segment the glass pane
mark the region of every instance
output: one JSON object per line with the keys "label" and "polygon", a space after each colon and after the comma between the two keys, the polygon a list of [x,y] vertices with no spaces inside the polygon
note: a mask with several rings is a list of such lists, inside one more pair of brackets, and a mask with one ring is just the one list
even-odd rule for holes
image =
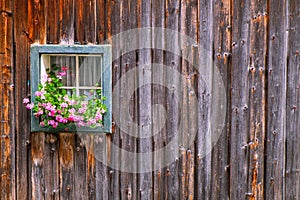
{"label": "glass pane", "polygon": [[79,85],[82,86],[96,86],[98,83],[100,86],[101,82],[101,56],[79,56]]}
{"label": "glass pane", "polygon": [[74,56],[51,56],[50,59],[50,65],[53,71],[54,66],[55,67],[57,67],[59,72],[65,71],[66,73],[66,75],[62,77],[62,81],[65,87],[66,86],[75,86],[76,84],[76,57]]}

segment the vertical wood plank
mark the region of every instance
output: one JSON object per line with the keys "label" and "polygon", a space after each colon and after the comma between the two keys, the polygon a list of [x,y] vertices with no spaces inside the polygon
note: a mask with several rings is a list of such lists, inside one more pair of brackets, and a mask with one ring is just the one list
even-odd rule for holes
{"label": "vertical wood plank", "polygon": [[16,181],[17,185],[16,190],[16,199],[25,198],[30,199],[30,178],[28,165],[29,155],[29,151],[28,146],[30,143],[30,137],[29,126],[30,122],[29,113],[25,108],[21,100],[29,94],[28,85],[28,80],[29,75],[28,71],[29,67],[28,53],[28,47],[29,41],[28,34],[28,6],[26,3],[19,1],[14,1],[14,11],[19,11],[14,13],[14,25],[15,55],[15,74],[14,72],[15,80],[15,100],[16,130]]}
{"label": "vertical wood plank", "polygon": [[[226,117],[224,126],[221,126],[223,129],[218,137],[217,141],[215,137],[215,132],[211,133],[212,155],[212,168],[211,172],[212,176],[211,182],[212,186],[211,194],[210,198],[215,199],[229,199],[229,173],[228,168],[230,160],[229,155],[229,144],[228,139],[230,136],[230,119],[229,115],[230,111],[230,100],[228,100],[230,95],[231,65],[231,58],[232,26],[232,1],[228,0],[223,1],[217,1],[214,5],[214,44],[213,42],[214,50],[214,56],[215,66],[212,72],[212,78],[209,84],[212,91],[211,98],[212,107],[209,109],[211,121],[209,125],[212,130],[221,131],[214,128],[220,124],[216,125],[214,122],[214,117],[217,117],[218,113],[214,112],[214,106],[222,103],[222,99],[218,99],[218,94],[222,92],[218,84],[223,84],[227,98],[227,105],[226,105],[228,114]],[[221,80],[217,79],[218,74],[217,69]]]}
{"label": "vertical wood plank", "polygon": [[250,199],[264,199],[264,152],[265,144],[264,146],[266,131],[266,74],[267,42],[268,26],[267,5],[267,1],[252,1],[249,9],[251,18],[250,23],[250,31],[249,58],[250,60],[248,69],[250,70],[249,75],[249,105],[245,105],[243,108],[244,112],[249,110],[250,117],[249,126],[249,135],[247,148],[249,152],[248,191],[248,195]]}
{"label": "vertical wood plank", "polygon": [[33,42],[38,42],[42,44],[45,44],[46,42],[46,24],[45,19],[47,15],[47,12],[45,12],[45,6],[46,0],[29,0],[28,3],[28,22],[30,26],[29,27],[29,37],[32,41]]}
{"label": "vertical wood plank", "polygon": [[95,164],[96,172],[95,176],[96,192],[96,199],[99,200],[106,200],[110,199],[108,189],[109,184],[108,183],[108,167],[104,164],[105,162],[106,164],[108,155],[107,154],[107,146],[108,148],[106,141],[110,139],[104,134],[99,135],[101,134],[95,136],[94,144],[95,150]]}
{"label": "vertical wood plank", "polygon": [[[120,3],[115,1],[107,1],[108,13],[109,13],[108,18],[108,37],[110,37],[119,33],[120,29],[119,22],[120,24]],[[120,46],[119,41],[112,41],[108,38],[108,39],[112,44],[112,57],[115,58],[112,65],[113,67],[113,84],[115,87],[120,77],[120,61]],[[109,182],[110,186],[109,191],[109,197],[115,199],[120,199],[120,189],[119,180],[120,182],[119,176],[120,172],[116,169],[111,169],[110,167],[109,172]],[[120,147],[120,128],[115,124],[114,130],[110,139],[113,144]],[[120,152],[115,152],[110,148],[108,152],[110,156],[110,162],[117,162],[116,167],[119,167]],[[119,105],[116,105],[114,98],[113,100],[113,109],[117,109],[113,113],[119,113]]]}
{"label": "vertical wood plank", "polygon": [[[96,43],[96,21],[100,20],[97,16],[96,10],[96,6],[101,6],[96,3],[96,0],[88,0],[86,1],[77,1],[75,2],[76,8],[76,10],[74,6],[74,37],[75,43],[80,44]],[[105,13],[104,8],[99,8],[98,10],[100,9],[99,13]]]}
{"label": "vertical wood plank", "polygon": [[299,16],[300,2],[298,1],[290,1],[288,6],[289,12],[289,24],[288,29],[289,33],[288,44],[288,48],[289,48],[287,60],[288,64],[287,68],[287,100],[286,117],[287,121],[286,126],[286,155],[285,188],[286,192],[285,199],[300,199],[300,176],[299,172],[300,168],[300,162],[299,158],[300,154],[300,139],[299,135],[300,127],[300,114],[299,109],[300,101],[300,95],[299,91],[300,77],[299,78],[300,73],[299,69],[300,61],[299,57],[300,45],[300,39],[299,30],[300,32]]}
{"label": "vertical wood plank", "polygon": [[76,198],[84,200],[89,198],[88,193],[88,181],[86,176],[87,172],[87,153],[88,149],[85,148],[85,137],[86,133],[77,133],[75,136],[75,143],[74,150],[75,148],[74,159],[74,175],[75,185],[74,183],[75,196]]}
{"label": "vertical wood plank", "polygon": [[46,0],[46,4],[45,11],[47,13],[46,24],[46,35],[47,41],[45,41],[49,44],[58,44],[60,41],[60,1],[52,1]]}
{"label": "vertical wood plank", "polygon": [[286,5],[287,1],[271,1],[269,5],[269,29],[268,44],[269,48],[268,53],[268,94],[267,101],[268,109],[267,118],[266,155],[266,160],[265,191],[266,189],[265,198],[268,199],[280,199],[284,198],[285,194],[284,186],[285,156],[286,125],[286,94],[287,82],[286,78],[287,74],[287,32],[287,21],[288,15],[286,12]]}
{"label": "vertical wood plank", "polygon": [[31,199],[36,200],[45,199],[45,192],[44,171],[44,150],[45,134],[41,132],[39,132],[31,135],[31,163],[32,161],[31,176],[32,187],[31,192],[32,192]]}
{"label": "vertical wood plank", "polygon": [[45,134],[44,155],[44,160],[43,158],[44,167],[43,165],[44,171],[44,176],[45,184],[44,188],[45,194],[45,199],[49,199],[58,200],[59,198],[59,165],[58,151],[59,149],[58,144],[58,140],[57,135],[49,133],[48,133],[46,134]]}
{"label": "vertical wood plank", "polygon": [[104,0],[97,0],[96,3],[96,22],[95,20],[96,26],[96,43],[101,44],[102,44],[105,39],[106,39],[107,33],[108,32],[107,29],[108,19],[110,19],[108,16],[109,10],[108,12],[106,5],[107,7],[108,2]]}
{"label": "vertical wood plank", "polygon": [[[158,84],[152,84],[152,107],[157,106],[157,110],[153,109],[152,115],[153,121],[153,151],[157,151],[162,148],[163,148],[166,143],[166,113],[163,111],[166,111],[166,97],[165,99],[166,92],[164,76],[165,76],[164,65],[164,54],[163,50],[157,48],[165,43],[165,38],[163,34],[154,33],[152,36],[152,44],[153,48],[152,52],[153,56],[152,59],[152,63],[154,63],[154,67],[152,71],[153,74],[152,79],[154,83],[160,83]],[[164,156],[162,151],[160,154],[156,153],[153,158],[153,166],[156,167],[153,172],[153,199],[164,199],[165,188],[164,186],[165,182],[164,169]],[[164,28],[165,22],[165,17],[164,13],[165,9],[165,1],[154,1],[152,8],[152,22],[151,26],[154,27]]]}
{"label": "vertical wood plank", "polygon": [[59,155],[60,167],[59,171],[60,181],[60,199],[69,199],[71,200],[75,198],[74,194],[75,194],[74,188],[75,183],[74,174],[74,145],[75,143],[74,138],[74,134],[70,133],[59,133]]}
{"label": "vertical wood plank", "polygon": [[13,76],[14,72],[12,60],[13,56],[13,21],[12,14],[13,6],[12,2],[7,1],[3,0],[4,1],[0,1],[0,8],[1,12],[0,17],[0,33],[1,37],[0,42],[0,99],[0,105],[2,105],[0,109],[0,154],[0,199],[16,199],[15,192],[15,168],[16,166],[14,161],[15,159],[15,154],[14,149],[15,139],[14,130],[15,132],[14,101],[14,85]]}
{"label": "vertical wood plank", "polygon": [[85,138],[85,145],[87,152],[87,158],[86,162],[87,166],[86,176],[87,174],[86,181],[88,192],[88,199],[95,199],[96,197],[96,190],[95,192],[96,187],[95,176],[96,176],[95,159],[94,137],[93,135],[86,135]]}
{"label": "vertical wood plank", "polygon": [[239,198],[247,198],[252,191],[248,191],[247,179],[249,171],[252,171],[249,165],[248,160],[250,156],[250,148],[248,148],[250,126],[249,106],[250,84],[249,78],[250,54],[249,50],[250,40],[249,32],[250,28],[248,21],[250,17],[250,2],[242,0],[241,5],[238,1],[233,4],[233,20],[232,53],[232,81],[231,85],[232,89],[231,96],[231,104],[230,112],[232,117],[231,121],[230,154],[231,159],[230,164],[230,171],[231,175],[230,184],[230,197],[234,199]]}
{"label": "vertical wood plank", "polygon": [[212,155],[210,151],[204,156],[203,154],[209,146],[205,141],[209,141],[211,139],[206,135],[210,128],[210,114],[212,107],[210,98],[212,97],[207,89],[210,83],[206,83],[202,77],[202,71],[199,67],[204,66],[206,76],[208,80],[211,80],[213,76],[212,62],[211,59],[213,56],[213,39],[214,35],[213,28],[213,6],[212,2],[201,0],[198,3],[199,26],[199,30],[198,34],[200,47],[199,50],[199,65],[198,70],[200,74],[198,78],[198,82],[197,86],[198,92],[198,133],[196,139],[196,149],[197,153],[196,166],[196,179],[195,188],[197,188],[196,195],[195,193],[197,199],[211,199],[211,178],[212,162],[211,164]]}
{"label": "vertical wood plank", "polygon": [[[167,110],[166,116],[167,118],[166,125],[167,143],[175,139],[174,143],[178,143],[178,138],[173,138],[179,131],[179,116],[180,110],[178,105],[180,100],[176,95],[175,91],[167,91],[165,98],[166,98]],[[179,158],[165,168],[164,175],[166,180],[165,187],[164,199],[179,199]],[[170,29],[175,31],[179,31],[180,17],[180,2],[177,0],[165,0],[165,28]],[[180,72],[180,56],[172,54],[171,52],[165,52],[164,64],[169,67],[173,70]],[[180,52],[179,42],[179,38],[170,38],[171,42],[166,43],[166,49],[174,49],[174,52]],[[166,73],[164,76],[166,82],[174,82],[174,89],[180,90],[180,83],[178,79],[171,74]],[[175,147],[172,151],[173,151],[175,155],[179,155],[179,148]],[[171,155],[164,155],[165,157]],[[165,35],[166,38],[169,35]]]}
{"label": "vertical wood plank", "polygon": [[65,44],[74,44],[74,11],[75,9],[74,4],[75,6],[74,0],[60,0],[60,43]]}
{"label": "vertical wood plank", "polygon": [[[151,49],[145,49],[139,48],[139,67],[140,71],[138,75],[138,81],[140,86],[139,91],[139,132],[138,153],[144,153],[152,151],[152,144],[151,137],[143,138],[142,139],[143,135],[151,135],[152,131],[151,125],[152,121],[151,110],[151,85],[145,83],[151,82],[152,73],[151,66]],[[152,166],[152,157],[150,156],[147,158],[138,156],[138,170],[141,172],[138,177],[138,184],[139,194],[138,199],[152,199],[152,173],[150,172],[142,172],[148,166]],[[151,1],[140,1],[140,16],[141,28],[146,27],[150,27],[151,23]],[[151,36],[150,32],[140,36],[139,41],[139,45],[149,47],[151,46]]]}

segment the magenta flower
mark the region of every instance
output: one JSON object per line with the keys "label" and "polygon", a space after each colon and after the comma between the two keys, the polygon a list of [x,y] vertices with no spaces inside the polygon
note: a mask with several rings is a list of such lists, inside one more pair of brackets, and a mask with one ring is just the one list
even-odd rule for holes
{"label": "magenta flower", "polygon": [[58,72],[58,76],[63,77],[67,75],[66,71],[61,71],[63,72]]}
{"label": "magenta flower", "polygon": [[34,107],[34,103],[30,103],[32,104],[28,104],[27,103],[26,108],[30,110]]}
{"label": "magenta flower", "polygon": [[26,104],[30,102],[29,99],[30,98],[24,98],[23,101],[24,104]]}
{"label": "magenta flower", "polygon": [[74,115],[71,115],[68,117],[68,121],[73,122],[74,120]]}
{"label": "magenta flower", "polygon": [[43,127],[45,126],[45,122],[43,121],[39,123],[41,124],[40,125]]}

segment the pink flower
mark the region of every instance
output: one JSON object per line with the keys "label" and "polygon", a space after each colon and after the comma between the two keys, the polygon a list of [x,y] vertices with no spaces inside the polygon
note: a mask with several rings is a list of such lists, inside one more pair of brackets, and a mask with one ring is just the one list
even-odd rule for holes
{"label": "pink flower", "polygon": [[87,107],[88,103],[87,101],[83,101],[81,104],[82,107],[85,108]]}
{"label": "pink flower", "polygon": [[66,66],[62,66],[61,69],[63,71],[67,71],[68,69],[68,67]]}
{"label": "pink flower", "polygon": [[24,98],[23,101],[24,104],[26,104],[30,102],[29,99],[30,98]]}
{"label": "pink flower", "polygon": [[102,120],[102,114],[99,112],[97,112],[95,118],[97,121],[100,120]]}
{"label": "pink flower", "polygon": [[86,108],[84,107],[80,108],[79,107],[78,113],[83,114],[86,112]]}
{"label": "pink flower", "polygon": [[43,75],[41,81],[41,83],[46,83],[48,79],[48,75]]}
{"label": "pink flower", "polygon": [[77,127],[85,126],[85,123],[83,121],[79,121],[77,125],[79,126]]}
{"label": "pink flower", "polygon": [[103,114],[106,112],[103,108],[101,111],[102,115]]}
{"label": "pink flower", "polygon": [[74,121],[74,115],[70,115],[68,118],[68,119],[70,122]]}
{"label": "pink flower", "polygon": [[53,79],[49,78],[47,80],[49,83],[53,81],[51,80]]}
{"label": "pink flower", "polygon": [[70,109],[68,111],[72,114],[74,114],[76,112],[75,108]]}
{"label": "pink flower", "polygon": [[49,120],[48,123],[48,125],[50,125],[54,128],[56,128],[58,126],[58,122],[56,122],[53,120]]}
{"label": "pink flower", "polygon": [[30,103],[32,104],[28,104],[27,103],[26,108],[30,110],[34,107],[34,103]]}
{"label": "pink flower", "polygon": [[41,96],[45,93],[42,91],[36,91],[35,94],[35,96]]}
{"label": "pink flower", "polygon": [[70,102],[70,98],[69,100],[68,96],[64,96],[63,98],[65,100],[63,101]]}
{"label": "pink flower", "polygon": [[40,126],[44,127],[45,126],[45,122],[43,120],[41,123],[40,121]]}
{"label": "pink flower", "polygon": [[57,75],[56,76],[58,79],[62,79],[62,76],[61,75]]}
{"label": "pink flower", "polygon": [[39,116],[43,114],[43,110],[38,110],[38,113],[37,111],[36,116]]}
{"label": "pink flower", "polygon": [[61,71],[63,72],[58,72],[58,75],[62,77],[66,76],[67,75],[66,71]]}
{"label": "pink flower", "polygon": [[64,102],[61,104],[62,109],[63,108],[64,108],[68,107],[68,104]]}

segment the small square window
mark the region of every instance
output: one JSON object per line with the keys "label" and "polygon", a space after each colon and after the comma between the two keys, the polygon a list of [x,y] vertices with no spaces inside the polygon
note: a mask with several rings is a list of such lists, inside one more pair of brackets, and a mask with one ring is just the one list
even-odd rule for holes
{"label": "small square window", "polygon": [[103,103],[107,109],[103,117],[101,126],[93,127],[83,126],[79,127],[74,125],[67,125],[67,128],[61,129],[63,128],[42,127],[40,124],[40,119],[34,116],[32,110],[31,125],[31,132],[60,132],[64,131],[75,132],[98,132],[111,133],[112,109],[112,91],[111,50],[111,45],[88,45],[82,46],[78,45],[70,46],[48,45],[32,45],[30,54],[31,60],[31,99],[33,103],[35,100],[35,91],[38,91],[40,82],[41,84],[43,78],[52,70],[66,68],[65,74],[59,78],[62,84],[59,89],[64,90],[68,96],[77,95],[75,96],[85,95],[85,101],[87,101],[91,98],[102,98],[96,91],[101,90],[101,95],[105,97]]}

